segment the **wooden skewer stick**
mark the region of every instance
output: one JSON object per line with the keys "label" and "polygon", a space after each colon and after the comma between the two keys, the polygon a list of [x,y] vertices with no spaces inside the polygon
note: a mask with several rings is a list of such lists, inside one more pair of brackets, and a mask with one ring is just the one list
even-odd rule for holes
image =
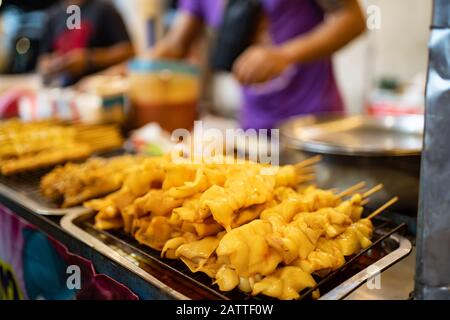
{"label": "wooden skewer stick", "polygon": [[380,184],[376,186],[369,190],[363,194],[363,198],[367,198],[374,194],[383,189],[384,185],[382,184]]}
{"label": "wooden skewer stick", "polygon": [[313,165],[321,161],[322,159],[323,158],[319,155],[305,160],[298,163],[294,165],[296,169],[298,169]]}
{"label": "wooden skewer stick", "polygon": [[366,218],[366,219],[370,220],[374,218],[375,217],[380,214],[388,208],[397,202],[399,199],[397,196],[386,203]]}
{"label": "wooden skewer stick", "polygon": [[366,183],[365,182],[361,182],[343,191],[337,195],[340,199],[341,198],[345,196],[350,195],[354,192],[359,190],[365,187]]}
{"label": "wooden skewer stick", "polygon": [[366,206],[370,201],[370,199],[368,198],[364,199],[360,204],[362,206]]}
{"label": "wooden skewer stick", "polygon": [[296,173],[299,174],[313,173],[315,171],[314,167],[305,167],[303,168],[296,168]]}
{"label": "wooden skewer stick", "polygon": [[299,177],[298,182],[299,183],[307,182],[316,180],[316,178],[317,178],[315,174],[309,174],[311,175],[306,175]]}

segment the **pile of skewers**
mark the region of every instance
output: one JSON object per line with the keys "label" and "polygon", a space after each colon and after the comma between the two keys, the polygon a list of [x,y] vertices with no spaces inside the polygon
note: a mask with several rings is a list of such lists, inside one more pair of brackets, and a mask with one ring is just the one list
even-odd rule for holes
{"label": "pile of skewers", "polygon": [[[280,299],[297,299],[301,291],[316,285],[313,275],[323,276],[343,265],[346,258],[371,245],[373,229],[371,220],[399,199],[394,198],[366,218],[361,217],[370,196],[382,189],[382,184],[367,191],[363,182],[344,191],[322,190],[311,184],[314,179],[314,166],[321,158],[316,157],[292,166],[275,167],[272,174],[262,174],[267,166],[250,162],[244,162],[231,164],[193,163],[180,164],[172,162],[169,157],[146,159],[128,171],[119,190],[103,198],[86,202],[85,206],[96,211],[96,227],[100,229],[122,229],[141,243],[161,252],[162,257],[181,260],[194,272],[202,272],[208,275],[222,292],[237,289],[253,295],[261,294]],[[314,291],[314,297],[318,297],[320,293]]]}
{"label": "pile of skewers", "polygon": [[34,122],[26,123],[19,120],[9,120],[0,123],[0,172],[4,175],[9,175],[26,171],[49,167],[61,163],[83,159],[96,152],[109,150],[119,148],[123,142],[121,135],[116,127],[107,125],[92,126],[84,125],[68,126],[49,121]]}

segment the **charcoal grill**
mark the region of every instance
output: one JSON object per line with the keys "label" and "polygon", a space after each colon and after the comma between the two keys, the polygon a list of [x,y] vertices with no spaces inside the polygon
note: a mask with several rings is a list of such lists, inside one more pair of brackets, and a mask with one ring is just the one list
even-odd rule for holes
{"label": "charcoal grill", "polygon": [[[260,300],[268,298],[261,296],[254,297],[236,290],[225,293],[219,291],[217,286],[213,284],[211,279],[202,273],[193,273],[180,261],[166,259],[160,257],[160,252],[140,244],[133,238],[120,231],[102,231],[94,228],[94,212],[85,211],[71,213],[61,219],[61,226],[72,235],[143,278],[159,289],[176,299],[245,300]],[[386,219],[378,218],[373,222],[375,227],[372,246],[349,258],[343,266],[322,279],[316,276],[317,286],[301,293],[300,299],[312,299],[312,292],[319,288],[321,295],[321,299],[343,299],[350,294],[378,272],[382,271],[409,255],[412,249],[411,242],[401,234],[406,224],[395,224]]]}

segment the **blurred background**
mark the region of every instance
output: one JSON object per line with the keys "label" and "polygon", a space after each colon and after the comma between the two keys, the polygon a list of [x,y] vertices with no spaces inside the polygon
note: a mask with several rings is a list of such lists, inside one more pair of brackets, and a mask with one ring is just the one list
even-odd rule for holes
{"label": "blurred background", "polygon": [[[423,113],[423,94],[427,61],[427,46],[432,0],[365,0],[360,2],[366,14],[379,10],[380,24],[357,39],[334,56],[336,75],[348,112],[353,113],[369,112],[386,114]],[[51,6],[55,5],[60,1],[54,0],[33,1],[29,0],[2,0],[0,9],[0,94],[12,87],[17,88],[16,84],[36,88],[40,86],[42,80],[34,74],[46,20]],[[110,0],[124,20],[128,32],[137,55],[142,55],[163,35],[173,22],[176,14],[177,0]],[[235,117],[240,105],[240,92],[236,83],[232,76],[221,73],[214,77],[214,81],[208,82],[204,85],[202,103],[208,110],[220,115]]]}
{"label": "blurred background", "polygon": [[[226,0],[4,0],[0,0],[0,120],[19,117],[26,124],[17,126],[15,120],[0,122],[13,128],[3,136],[15,138],[35,120],[52,119],[77,127],[81,121],[83,140],[95,145],[114,142],[126,151],[155,155],[167,154],[181,138],[169,135],[177,129],[193,129],[195,120],[201,120],[202,129],[232,129],[237,127],[257,129],[279,129],[280,150],[272,148],[273,139],[255,137],[241,146],[230,146],[239,157],[257,150],[280,151],[280,164],[296,163],[319,153],[324,160],[317,166],[316,182],[320,187],[343,190],[363,180],[371,187],[383,183],[385,188],[371,199],[370,206],[379,207],[388,199],[399,196],[400,200],[387,219],[408,223],[408,230],[415,235],[418,206],[423,138],[426,76],[428,71],[428,47],[433,0],[358,0],[342,0],[265,0],[257,16],[250,9],[239,16],[238,24],[226,23],[238,5],[253,4],[259,0],[228,0],[228,7],[220,7]],[[389,293],[379,291],[382,297],[407,298],[413,287],[414,256],[390,277],[394,289]],[[236,57],[250,57],[231,73],[211,67],[213,58],[235,54],[227,41],[214,43],[221,36],[246,46]],[[29,143],[29,135],[11,142],[11,150],[18,150],[19,158],[27,143],[42,149],[45,161],[46,147],[54,138],[36,135],[32,126],[30,136],[41,136],[37,143]],[[245,82],[236,70],[247,71],[250,64],[253,74],[260,73],[260,79]],[[221,138],[201,136],[200,143],[223,142]],[[436,152],[436,168],[444,167],[446,159]],[[294,43],[301,49],[285,55],[286,45]],[[84,132],[84,123],[97,125],[93,133]],[[270,69],[280,61],[284,68]],[[271,42],[259,42],[263,37],[268,35]],[[247,39],[239,33],[252,33]],[[34,152],[24,154],[33,160]],[[253,15],[253,25],[246,20]],[[263,29],[268,23],[276,27]],[[181,1],[185,7],[177,11]]]}

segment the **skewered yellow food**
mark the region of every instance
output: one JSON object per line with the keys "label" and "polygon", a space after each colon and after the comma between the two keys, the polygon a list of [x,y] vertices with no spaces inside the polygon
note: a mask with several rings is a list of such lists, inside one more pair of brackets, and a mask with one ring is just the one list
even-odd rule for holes
{"label": "skewered yellow food", "polygon": [[[131,209],[126,210],[124,209],[131,205],[139,198],[143,196],[153,188],[161,186],[164,179],[164,170],[162,166],[166,159],[160,158],[145,159],[139,166],[131,168],[120,190],[113,193],[102,199],[92,200],[86,203],[85,206],[99,212],[96,217],[96,226],[101,229],[111,229],[124,227],[124,220],[129,221],[126,213],[133,212]],[[127,229],[132,228],[128,224]]]}
{"label": "skewered yellow food", "polygon": [[88,144],[93,152],[102,152],[116,149],[123,145],[123,138],[118,128],[114,125],[83,125],[79,124],[73,126],[75,133],[74,139],[78,142]]}
{"label": "skewered yellow food", "polygon": [[286,266],[279,269],[269,276],[258,282],[254,286],[252,293],[253,295],[257,295],[261,293],[268,296],[278,298],[284,300],[290,300],[300,298],[299,292],[306,288],[314,287],[316,283],[311,274],[304,271],[300,268],[292,266]]}
{"label": "skewered yellow food", "polygon": [[9,175],[26,171],[52,166],[60,163],[82,159],[87,157],[95,152],[111,150],[120,147],[124,141],[116,127],[107,125],[101,126],[90,126],[86,125],[80,126],[66,126],[49,121],[43,122],[33,122],[27,123],[16,120],[9,120],[0,123],[0,170],[3,175]]}
{"label": "skewered yellow food", "polygon": [[18,120],[7,120],[9,121],[0,122],[0,159],[7,159],[19,157],[23,155],[30,154],[57,147],[61,147],[74,140],[75,132],[74,128],[58,126],[50,122],[42,122],[24,123]]}
{"label": "skewered yellow food", "polygon": [[[96,227],[102,229],[122,228],[141,242],[160,252],[162,257],[181,260],[194,272],[202,272],[210,276],[222,291],[229,291],[236,288],[253,295],[261,294],[280,299],[298,299],[301,291],[316,286],[313,274],[318,275],[337,269],[345,263],[345,258],[370,245],[373,228],[370,219],[382,210],[378,210],[368,218],[361,219],[364,204],[369,196],[380,190],[380,185],[362,194],[365,184],[358,184],[340,193],[303,184],[311,179],[313,171],[310,166],[317,162],[316,158],[299,165],[275,168],[272,174],[263,173],[267,167],[249,162],[234,164],[175,164],[167,157],[149,160],[136,171],[140,174],[127,178],[121,190],[103,199],[91,201],[86,205],[97,210]],[[134,192],[130,187],[140,179]],[[393,204],[394,199],[386,205]]]}
{"label": "skewered yellow food", "polygon": [[57,164],[67,161],[74,161],[86,158],[91,154],[91,150],[89,146],[85,144],[68,142],[63,146],[61,146],[56,149],[50,149],[33,154],[22,155],[20,158],[11,158],[6,160],[0,161],[1,171],[2,175],[10,175],[26,171],[38,169],[51,166]]}
{"label": "skewered yellow food", "polygon": [[42,178],[40,187],[43,195],[51,199],[56,200],[63,199],[62,206],[66,208],[81,204],[85,201],[113,192],[119,189],[122,185],[129,169],[139,164],[143,159],[139,157],[127,156],[121,156],[108,159],[100,158],[93,158],[82,164],[69,163],[64,166],[57,168]]}

